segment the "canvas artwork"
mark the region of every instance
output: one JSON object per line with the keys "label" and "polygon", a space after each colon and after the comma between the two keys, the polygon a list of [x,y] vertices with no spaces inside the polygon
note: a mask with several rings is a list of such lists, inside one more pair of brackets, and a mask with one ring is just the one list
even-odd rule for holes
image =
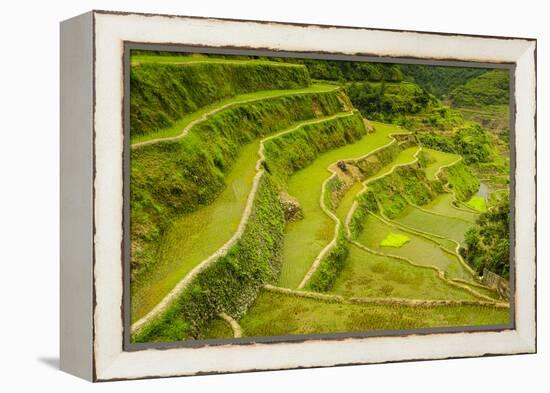
{"label": "canvas artwork", "polygon": [[155,345],[162,343],[212,343],[289,340],[336,335],[376,335],[455,330],[496,330],[513,326],[513,305],[510,202],[513,72],[509,65],[465,64],[430,65],[411,62],[383,62],[379,59],[342,60],[329,57],[269,56],[194,50],[164,50],[159,48],[130,49],[127,60],[128,118],[125,131],[128,144],[128,181],[127,324],[130,344]]}
{"label": "canvas artwork", "polygon": [[60,369],[91,381],[148,378],[533,353],[537,351],[536,316],[536,39],[469,35],[102,11],[91,11],[61,23],[60,38]]}

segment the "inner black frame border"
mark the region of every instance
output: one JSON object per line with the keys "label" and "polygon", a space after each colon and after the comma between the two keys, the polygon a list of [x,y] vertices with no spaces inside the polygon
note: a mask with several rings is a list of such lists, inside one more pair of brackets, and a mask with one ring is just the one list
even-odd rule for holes
{"label": "inner black frame border", "polygon": [[[515,124],[516,110],[515,87],[516,63],[463,61],[452,59],[439,59],[408,57],[396,57],[361,54],[354,55],[311,51],[299,52],[258,48],[223,46],[218,47],[172,43],[153,43],[124,41],[122,62],[123,76],[123,130],[124,134],[123,153],[123,239],[121,247],[122,253],[123,283],[123,299],[121,307],[121,313],[123,324],[123,351],[136,351],[149,349],[198,348],[209,346],[268,344],[291,343],[299,343],[307,341],[332,340],[341,340],[355,338],[382,337],[401,337],[415,335],[453,333],[498,332],[515,329],[515,284],[516,280],[515,261],[515,196],[516,192],[515,181],[516,173]],[[510,193],[510,276],[510,323],[502,324],[387,330],[377,330],[362,332],[350,332],[298,335],[270,336],[164,342],[131,343],[131,308],[130,273],[131,252],[130,217],[130,100],[130,54],[132,50],[144,50],[183,53],[193,53],[279,57],[311,59],[423,65],[502,69],[508,70],[510,83],[509,121],[510,137],[510,171],[509,189]]]}

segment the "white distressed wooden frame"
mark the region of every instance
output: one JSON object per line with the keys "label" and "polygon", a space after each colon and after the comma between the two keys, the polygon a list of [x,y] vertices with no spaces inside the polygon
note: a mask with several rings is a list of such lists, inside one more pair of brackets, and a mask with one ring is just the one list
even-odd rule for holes
{"label": "white distressed wooden frame", "polygon": [[[61,369],[92,381],[247,371],[327,366],[504,354],[533,353],[536,348],[536,41],[532,39],[487,37],[335,27],[136,14],[128,14],[94,11],[61,23]],[[352,338],[337,340],[310,340],[300,343],[207,346],[196,348],[149,349],[124,352],[122,311],[123,279],[121,243],[123,235],[123,42],[168,43],[215,47],[253,48],[299,52],[330,52],[353,55],[360,54],[399,58],[419,58],[515,64],[515,136],[516,170],[515,219],[515,329],[498,332],[472,332],[384,337]]]}

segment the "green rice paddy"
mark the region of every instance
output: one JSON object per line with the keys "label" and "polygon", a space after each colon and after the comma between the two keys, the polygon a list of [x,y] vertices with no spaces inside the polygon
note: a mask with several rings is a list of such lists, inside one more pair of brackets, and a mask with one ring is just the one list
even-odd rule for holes
{"label": "green rice paddy", "polygon": [[399,248],[403,246],[411,240],[408,236],[401,234],[392,232],[392,233],[387,234],[385,238],[380,242],[380,246],[383,247],[390,247]]}
{"label": "green rice paddy", "polygon": [[497,308],[486,306],[472,306],[468,305],[453,306],[415,307],[399,305],[370,305],[330,303],[322,301],[264,291],[259,295],[254,304],[239,322],[243,330],[244,336],[252,337],[345,332],[361,332],[386,329],[407,329],[452,326],[465,326],[489,324],[504,324],[510,321],[510,309]]}
{"label": "green rice paddy", "polygon": [[329,165],[341,159],[353,159],[364,155],[390,142],[389,134],[403,131],[397,127],[392,126],[375,124],[375,132],[364,137],[358,142],[341,147],[320,155],[313,163],[291,176],[288,182],[288,193],[298,200],[302,208],[304,216],[302,220],[289,223],[286,228],[283,251],[283,259],[279,285],[290,288],[297,288],[319,252],[333,239],[335,222],[324,213],[320,206],[321,190],[322,183],[331,175],[327,169]]}
{"label": "green rice paddy", "polygon": [[142,280],[143,285],[133,287],[132,300],[132,319],[137,320],[151,309],[194,267],[213,253],[232,237],[236,230],[241,219],[256,171],[255,165],[258,158],[259,140],[243,147],[239,156],[226,179],[226,188],[218,197],[215,202],[178,219],[168,228],[162,240],[159,253],[158,264],[147,280]]}
{"label": "green rice paddy", "polygon": [[397,217],[394,221],[420,231],[449,238],[459,243],[464,242],[464,235],[466,232],[473,224],[467,221],[455,218],[436,215],[429,213],[413,206],[410,206],[405,209],[401,215]]}
{"label": "green rice paddy", "polygon": [[456,154],[448,153],[426,148],[423,149],[429,156],[433,161],[429,163],[426,167],[426,175],[429,180],[436,180],[436,174],[442,166],[446,166],[458,160],[460,156]]}
{"label": "green rice paddy", "polygon": [[469,201],[465,202],[465,205],[481,213],[486,212],[487,210],[487,206],[485,198],[484,198],[480,196],[473,196]]}
{"label": "green rice paddy", "polygon": [[[327,168],[341,160],[359,159],[392,142],[391,134],[403,134],[409,131],[395,125],[373,122],[374,131],[357,140],[364,132],[359,111],[354,109],[345,92],[331,93],[344,87],[338,82],[315,83],[304,89],[311,81],[308,69],[303,65],[256,59],[242,60],[195,56],[136,55],[130,59],[133,71],[149,72],[150,64],[180,64],[186,67],[161,67],[171,76],[183,71],[196,76],[190,81],[200,88],[188,89],[185,81],[174,96],[186,103],[188,92],[194,93],[195,105],[178,106],[169,123],[158,123],[140,128],[148,133],[131,135],[131,144],[165,142],[161,139],[176,137],[215,113],[246,103],[246,115],[232,117],[238,120],[230,131],[239,138],[245,121],[256,112],[262,113],[260,102],[283,97],[277,101],[281,108],[271,119],[251,129],[264,131],[251,134],[246,141],[268,133],[276,138],[286,133],[287,145],[274,153],[265,141],[264,181],[267,198],[253,201],[258,214],[251,228],[221,263],[217,260],[193,278],[192,283],[154,324],[150,338],[155,341],[155,329],[165,329],[158,335],[165,340],[173,335],[178,339],[209,339],[233,337],[232,327],[217,315],[222,311],[237,319],[245,337],[409,329],[510,323],[510,309],[475,305],[419,305],[407,300],[488,301],[472,293],[467,288],[502,303],[496,291],[481,285],[457,254],[457,243],[463,243],[465,234],[481,213],[487,211],[489,196],[481,195],[483,190],[460,206],[455,205],[453,195],[445,192],[433,197],[442,188],[439,183],[427,184],[420,171],[423,167],[427,179],[434,183],[441,168],[457,162],[461,156],[414,145],[414,138],[403,141],[405,147],[396,155],[396,146],[359,168],[376,168],[391,155],[394,159],[366,178],[349,185],[350,175],[345,178],[348,188],[333,211],[343,226],[356,199],[372,210],[378,202],[368,193],[364,199],[356,198],[370,186],[389,201],[388,193],[405,191],[410,198],[401,198],[390,219],[373,213],[366,214],[356,241],[346,238],[343,231],[339,232],[335,256],[324,257],[317,272],[328,285],[306,288],[336,296],[319,299],[269,291],[266,283],[293,289],[297,288],[321,251],[334,239],[336,223],[321,207],[323,183],[333,174]],[[162,236],[156,258],[131,285],[131,313],[133,322],[147,315],[183,279],[197,266],[216,252],[236,234],[252,191],[261,140],[235,144],[236,159],[223,169],[225,188],[219,193],[221,185],[207,202],[190,213],[166,218],[156,240]],[[289,74],[290,82],[299,73],[301,84],[275,84],[280,78],[272,77],[267,84],[252,83],[244,91],[240,64],[253,69],[255,64],[289,68],[272,68],[270,75],[258,70],[259,76]],[[283,214],[277,201],[283,191],[298,200],[304,218],[287,222],[283,232]],[[427,159],[410,170],[400,170],[391,177],[387,189],[377,189],[373,181],[392,174],[396,167],[415,163],[421,150]],[[236,76],[231,89],[223,90],[214,82],[218,68],[228,68]],[[326,134],[300,130],[308,138],[294,139],[296,129],[313,122],[326,124]],[[355,122],[345,123],[331,139],[327,136],[336,125],[323,123],[348,113]],[[292,107],[286,97],[320,93],[318,100],[298,98],[306,103]],[[398,96],[402,88],[416,88],[413,83],[388,83],[384,86]],[[320,145],[305,158],[303,147],[295,141],[319,141]],[[162,117],[163,103],[180,101],[155,96],[158,108],[151,110]],[[332,100],[330,113],[346,111],[336,115],[321,117],[325,112],[324,93]],[[226,135],[232,122],[221,122],[215,132]],[[420,207],[409,205],[409,200],[424,201],[434,198]],[[197,176],[201,191],[209,178]],[[246,91],[281,88],[287,86],[287,90],[261,90],[229,97]],[[145,110],[138,124],[149,124]],[[194,73],[197,69],[188,67],[202,67],[212,73]],[[281,120],[287,113],[292,115],[283,127]],[[369,304],[360,304],[356,298],[371,299]],[[206,67],[208,63],[230,64],[226,66]],[[381,304],[380,299],[391,299],[395,304]],[[167,128],[156,130],[158,124],[173,124]],[[203,100],[202,90],[213,93]],[[146,172],[152,165],[135,167]],[[140,104],[154,93],[147,91]],[[175,91],[168,81],[166,91]],[[206,81],[211,81],[207,90],[202,89]],[[341,184],[331,180],[330,188]],[[354,169],[347,174],[359,177]],[[149,210],[162,211],[157,205]],[[469,198],[471,190],[462,197]]]}
{"label": "green rice paddy", "polygon": [[[452,278],[459,278],[467,280],[472,280],[472,276],[459,261],[458,257],[450,253],[445,251],[435,242],[424,237],[415,235],[388,224],[373,215],[368,215],[365,220],[364,229],[358,238],[358,242],[373,250],[387,254],[395,255],[411,259],[416,264],[424,266],[434,266],[446,273],[447,277]],[[406,237],[411,239],[400,247],[389,250],[381,245],[382,241],[390,234],[393,234]]]}
{"label": "green rice paddy", "polygon": [[149,63],[162,64],[182,64],[186,65],[212,63],[233,64],[237,65],[248,64],[266,64],[274,66],[291,67],[301,67],[299,65],[288,63],[264,60],[238,60],[191,55],[187,56],[175,55],[177,56],[153,55],[132,55],[131,62],[131,66],[139,66],[139,64]]}
{"label": "green rice paddy", "polygon": [[346,266],[336,281],[331,293],[339,294],[348,297],[369,297],[382,298],[387,297],[417,299],[441,299],[464,300],[479,300],[466,290],[451,286],[439,277],[436,271],[428,268],[416,267],[405,261],[387,256],[383,256],[370,253],[356,246],[351,246]]}
{"label": "green rice paddy", "polygon": [[453,195],[450,193],[442,193],[435,198],[430,202],[422,207],[423,209],[452,218],[456,218],[470,222],[474,223],[478,215],[478,214],[473,211],[469,209],[462,208],[458,208],[453,205]]}
{"label": "green rice paddy", "polygon": [[[132,320],[138,320],[155,306],[187,273],[229,241],[239,226],[253,182],[256,171],[260,141],[258,140],[241,148],[239,156],[226,178],[226,186],[223,192],[210,204],[189,214],[183,216],[173,222],[168,228],[161,242],[159,253],[158,262],[154,270],[147,277],[134,284],[132,291]],[[287,130],[280,130],[281,134],[308,124],[335,118],[336,115],[324,118],[308,120],[296,123]]]}

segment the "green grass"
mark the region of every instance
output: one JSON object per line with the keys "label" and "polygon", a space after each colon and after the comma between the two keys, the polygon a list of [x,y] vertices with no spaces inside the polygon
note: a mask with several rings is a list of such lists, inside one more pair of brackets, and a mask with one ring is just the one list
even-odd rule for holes
{"label": "green grass", "polygon": [[234,336],[233,331],[227,322],[220,318],[217,318],[210,323],[204,334],[203,339],[214,339],[233,338]]}
{"label": "green grass", "polygon": [[403,246],[411,240],[408,236],[401,234],[392,232],[392,233],[387,234],[385,238],[380,242],[380,246],[383,247],[388,247],[399,248]]}
{"label": "green grass", "polygon": [[162,57],[162,62],[145,62],[130,68],[130,131],[132,136],[151,134],[170,127],[183,117],[215,103],[238,95],[270,90],[296,89],[305,88],[312,84],[306,67],[301,65],[283,66],[278,63],[255,61],[219,61],[202,60],[184,65],[167,62],[168,58]]}
{"label": "green grass", "polygon": [[431,269],[416,267],[404,261],[392,257],[376,255],[363,250],[356,246],[351,246],[346,266],[337,279],[331,292],[348,297],[388,297],[418,299],[442,299],[465,300],[479,300],[465,290],[451,286],[439,278],[437,272]]}
{"label": "green grass", "polygon": [[[344,223],[348,212],[352,205],[356,197],[363,189],[363,183],[356,183],[347,190],[336,210],[337,217]],[[394,161],[384,166],[379,170],[364,180],[364,182],[384,175],[391,171],[394,166],[398,164],[402,164],[414,161],[414,156],[418,150],[418,147],[413,147],[402,150]],[[377,132],[384,131],[384,132],[393,133],[403,132],[403,130],[387,124],[374,122]]]}
{"label": "green grass", "polygon": [[239,322],[243,330],[244,335],[249,337],[346,332],[356,332],[389,329],[405,329],[452,326],[465,326],[510,323],[510,311],[506,309],[500,309],[489,307],[473,306],[415,307],[396,305],[359,305],[331,303],[281,294],[262,292],[250,310]]}
{"label": "green grass", "polygon": [[393,220],[395,221],[421,231],[445,237],[456,241],[460,243],[464,242],[464,235],[466,232],[473,224],[464,220],[450,217],[445,217],[437,215],[431,214],[415,207],[409,206],[397,217]]}
{"label": "green grass", "polygon": [[[434,242],[424,238],[388,225],[373,215],[368,215],[365,220],[364,228],[357,240],[369,248],[379,252],[401,256],[411,259],[415,264],[427,266],[434,266],[445,272],[449,278],[459,278],[467,280],[472,280],[472,276],[460,262],[456,256],[444,251]],[[389,250],[383,247],[381,243],[391,233],[407,237],[411,240],[399,248],[393,248]]]}
{"label": "green grass", "polygon": [[464,220],[474,223],[478,215],[474,212],[469,210],[456,208],[452,205],[453,199],[453,195],[450,193],[444,193],[439,195],[430,202],[421,207],[429,211],[447,216],[448,217],[458,218]]}
{"label": "green grass", "polygon": [[486,212],[487,210],[487,206],[485,198],[484,198],[480,196],[473,196],[469,201],[465,202],[465,205],[481,213]]}
{"label": "green grass", "polygon": [[503,300],[498,294],[495,290],[486,287],[482,287],[475,285],[471,285],[467,283],[461,282],[461,284],[465,285],[476,291],[481,294],[485,295],[489,297],[499,301],[503,301]]}
{"label": "green grass", "polygon": [[314,84],[307,88],[279,90],[267,90],[251,93],[243,94],[219,101],[199,109],[182,117],[169,127],[161,129],[151,133],[143,134],[131,134],[131,144],[134,144],[154,139],[174,137],[180,135],[186,126],[190,123],[200,118],[204,115],[216,109],[229,105],[233,106],[244,102],[266,100],[279,97],[328,92],[338,90],[339,87],[328,84]]}
{"label": "green grass", "polygon": [[297,64],[255,59],[251,60],[240,60],[217,58],[198,56],[183,56],[179,55],[175,56],[149,55],[132,55],[131,60],[132,66],[137,66],[140,64],[148,63],[163,64],[185,64],[192,65],[190,64],[210,63],[233,64],[264,64],[285,67],[304,67]]}
{"label": "green grass", "polygon": [[424,152],[428,154],[431,159],[433,159],[433,162],[430,162],[426,167],[426,175],[429,180],[436,180],[435,175],[439,169],[443,166],[448,165],[456,161],[460,156],[456,154],[448,153],[426,148],[424,148]]}
{"label": "green grass", "polygon": [[297,198],[303,210],[304,220],[288,223],[285,235],[283,251],[283,261],[279,285],[291,288],[296,288],[303,278],[317,255],[331,240],[334,234],[334,221],[323,212],[320,206],[321,186],[324,180],[329,177],[331,173],[326,169],[329,165],[341,159],[349,159],[362,156],[379,147],[390,142],[389,133],[402,132],[402,130],[394,126],[375,124],[376,132],[363,137],[360,141],[330,151],[321,155],[310,165],[291,176],[288,182],[288,193]]}
{"label": "green grass", "polygon": [[411,163],[415,160],[415,155],[419,149],[418,145],[413,147],[410,147],[400,151],[398,155],[394,160],[383,167],[378,171],[371,176],[364,180],[367,182],[371,181],[374,179],[380,178],[392,172],[393,168],[398,165],[401,165]]}

